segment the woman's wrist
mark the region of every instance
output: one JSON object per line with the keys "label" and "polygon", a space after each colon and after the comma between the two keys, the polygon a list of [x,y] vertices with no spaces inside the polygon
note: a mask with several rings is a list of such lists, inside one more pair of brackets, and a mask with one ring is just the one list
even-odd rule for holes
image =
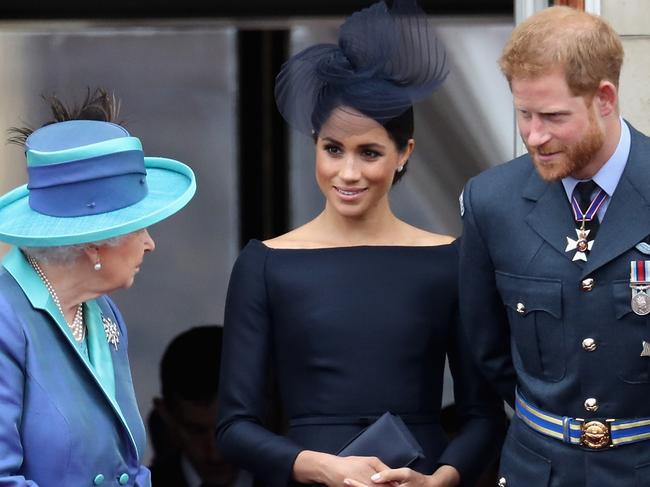
{"label": "woman's wrist", "polygon": [[430,477],[430,481],[427,483],[432,487],[455,487],[459,485],[460,481],[460,474],[456,468],[450,465],[441,465]]}
{"label": "woman's wrist", "polygon": [[297,455],[293,468],[293,476],[296,481],[302,483],[323,483],[325,478],[325,473],[327,470],[327,465],[330,459],[331,455],[325,453],[308,450],[303,450]]}

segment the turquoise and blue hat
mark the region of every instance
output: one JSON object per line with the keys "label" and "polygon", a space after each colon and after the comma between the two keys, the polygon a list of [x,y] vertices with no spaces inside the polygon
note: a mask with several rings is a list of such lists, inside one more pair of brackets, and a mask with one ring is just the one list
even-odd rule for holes
{"label": "turquoise and blue hat", "polygon": [[95,242],[137,231],[165,219],[183,208],[194,195],[196,188],[195,176],[190,168],[179,161],[160,157],[145,157],[140,140],[131,136],[126,129],[113,123],[87,120],[73,120],[48,125],[33,132],[27,139],[25,145],[27,161],[28,183],[12,190],[0,197],[0,240],[17,246],[47,247]]}

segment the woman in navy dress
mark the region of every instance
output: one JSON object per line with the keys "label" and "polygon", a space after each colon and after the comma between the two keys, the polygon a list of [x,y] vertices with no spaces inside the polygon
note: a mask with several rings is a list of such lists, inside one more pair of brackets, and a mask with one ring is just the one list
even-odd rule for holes
{"label": "woman in navy dress", "polygon": [[[472,485],[499,447],[503,432],[502,405],[470,361],[467,344],[457,328],[457,246],[450,236],[433,234],[407,224],[392,213],[388,196],[391,186],[403,176],[414,145],[412,103],[428,94],[445,79],[444,54],[429,30],[426,18],[413,2],[396,0],[390,10],[381,2],[350,17],[342,27],[338,46],[316,45],[292,57],[277,78],[276,99],[283,116],[295,128],[314,135],[317,182],[326,199],[323,211],[309,223],[270,241],[250,241],[237,260],[231,276],[226,306],[218,430],[219,447],[228,458],[251,472],[265,485],[281,487],[294,484],[428,486]],[[388,410],[400,415],[426,455],[406,468],[391,470],[377,457],[339,457],[335,453],[368,424]],[[464,428],[450,443],[439,422],[446,355],[453,373],[455,398]],[[270,382],[276,382],[289,427],[283,437],[264,427],[268,406],[267,395]]]}

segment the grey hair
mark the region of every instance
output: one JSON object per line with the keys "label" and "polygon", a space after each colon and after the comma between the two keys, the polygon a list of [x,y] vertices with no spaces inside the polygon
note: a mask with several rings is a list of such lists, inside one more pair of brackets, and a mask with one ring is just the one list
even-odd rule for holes
{"label": "grey hair", "polygon": [[122,235],[104,240],[89,243],[68,245],[48,247],[21,247],[21,250],[27,255],[42,263],[47,264],[62,265],[64,266],[69,265],[80,258],[83,254],[85,249],[91,245],[101,245],[116,246],[120,244],[122,240],[126,235]]}

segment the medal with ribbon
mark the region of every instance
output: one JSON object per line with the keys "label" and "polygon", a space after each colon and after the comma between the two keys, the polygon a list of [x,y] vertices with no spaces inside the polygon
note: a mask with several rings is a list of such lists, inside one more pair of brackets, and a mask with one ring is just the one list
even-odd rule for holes
{"label": "medal with ribbon", "polygon": [[581,224],[576,230],[577,239],[567,238],[567,244],[565,252],[576,251],[572,261],[582,260],[587,262],[587,252],[592,249],[594,241],[587,239],[591,230],[586,229],[586,222],[592,221],[596,216],[598,211],[608,197],[607,193],[602,189],[600,189],[585,212],[583,212],[575,196],[570,199],[575,221]]}
{"label": "medal with ribbon", "polygon": [[630,262],[630,286],[632,290],[631,308],[636,315],[647,315],[650,311],[650,296],[648,296],[647,291],[650,287],[650,261],[639,260]]}

